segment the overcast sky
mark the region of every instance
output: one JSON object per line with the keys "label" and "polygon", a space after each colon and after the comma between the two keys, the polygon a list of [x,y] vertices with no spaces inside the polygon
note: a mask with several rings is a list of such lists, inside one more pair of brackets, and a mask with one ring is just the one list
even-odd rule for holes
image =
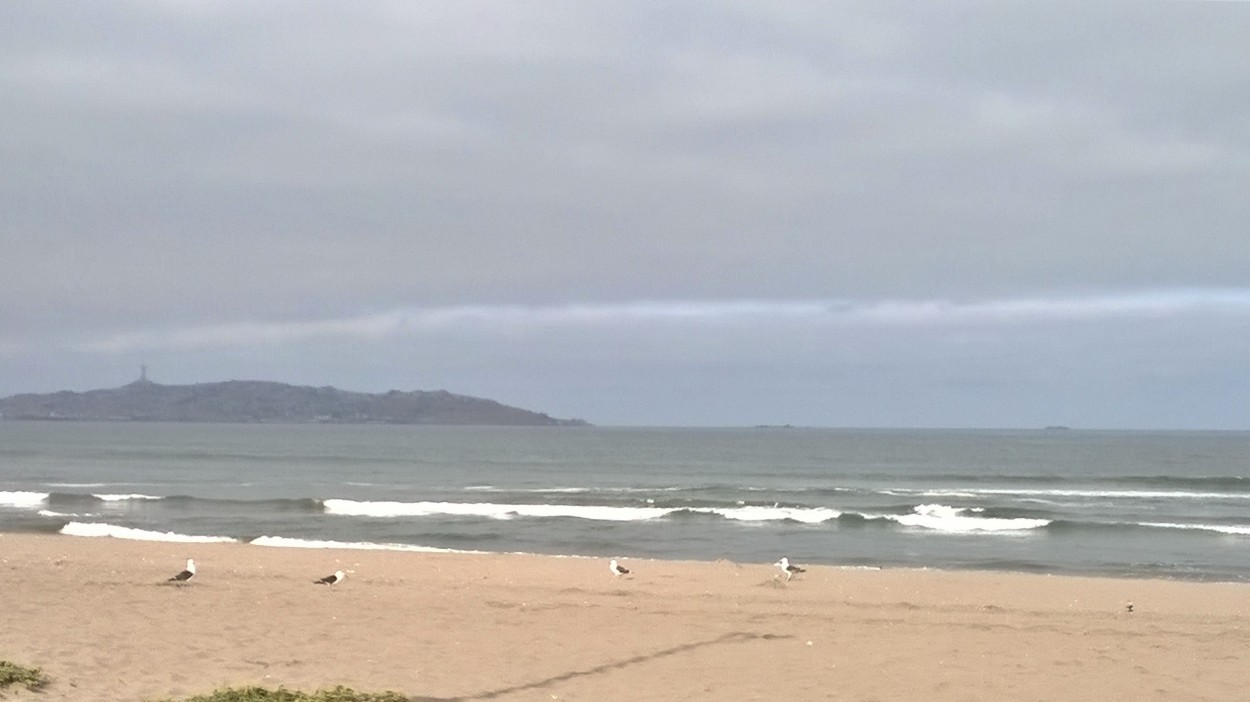
{"label": "overcast sky", "polygon": [[366,391],[444,389],[604,425],[755,425],[1250,429],[1250,3],[764,2],[259,2],[255,0],[11,0],[0,4],[0,395],[122,386],[146,363],[154,381],[173,384],[252,378]]}

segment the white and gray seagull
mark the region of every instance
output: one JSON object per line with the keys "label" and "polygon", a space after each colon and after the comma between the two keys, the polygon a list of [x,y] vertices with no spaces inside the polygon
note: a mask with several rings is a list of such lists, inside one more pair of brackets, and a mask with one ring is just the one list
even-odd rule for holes
{"label": "white and gray seagull", "polygon": [[345,572],[341,570],[337,570],[334,574],[318,579],[314,581],[315,584],[336,585],[344,580],[346,576]]}
{"label": "white and gray seagull", "polygon": [[193,559],[188,559],[184,570],[173,576],[168,579],[167,582],[180,582],[184,583],[192,579],[196,573],[196,566]]}
{"label": "white and gray seagull", "polygon": [[630,570],[620,565],[616,559],[612,559],[609,564],[609,568],[612,574],[617,577],[629,574]]}
{"label": "white and gray seagull", "polygon": [[805,572],[805,569],[799,566],[790,563],[787,557],[782,557],[778,562],[773,565],[779,567],[785,574],[787,582],[796,574]]}

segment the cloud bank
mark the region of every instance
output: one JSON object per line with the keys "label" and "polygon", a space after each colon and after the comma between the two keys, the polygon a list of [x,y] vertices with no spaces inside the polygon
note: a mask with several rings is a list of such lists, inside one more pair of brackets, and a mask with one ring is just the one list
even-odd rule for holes
{"label": "cloud bank", "polygon": [[0,3],[0,346],[0,394],[125,383],[144,361],[167,383],[250,377],[363,389],[442,387],[604,423],[1028,426],[1058,423],[1113,427],[1245,427],[1237,397],[1249,396],[1246,228],[1250,215],[1250,7],[1243,3],[965,3],[918,7],[875,2],[819,3],[582,2],[543,8],[486,0],[431,6],[388,3],[102,0],[90,3]]}

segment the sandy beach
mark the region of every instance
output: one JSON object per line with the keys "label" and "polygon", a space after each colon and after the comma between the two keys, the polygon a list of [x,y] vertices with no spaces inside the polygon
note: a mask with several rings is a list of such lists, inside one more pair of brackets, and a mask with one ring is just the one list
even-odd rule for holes
{"label": "sandy beach", "polygon": [[[623,560],[632,575],[613,578],[604,559],[276,548],[236,544],[182,544],[52,536],[2,535],[0,541],[0,658],[43,668],[53,681],[43,693],[11,692],[13,700],[141,700],[208,692],[218,687],[259,684],[311,690],[341,684],[370,691],[395,690],[418,700],[757,700],[800,699],[878,700],[1243,700],[1250,685],[1250,585],[961,572],[813,567],[786,584],[771,565]],[[191,556],[200,570],[186,587],[166,582]],[[311,582],[338,569],[349,571],[346,581],[332,588]]]}

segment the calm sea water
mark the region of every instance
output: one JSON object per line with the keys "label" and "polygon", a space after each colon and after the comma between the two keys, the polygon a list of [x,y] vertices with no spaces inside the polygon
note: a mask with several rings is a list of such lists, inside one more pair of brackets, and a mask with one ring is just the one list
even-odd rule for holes
{"label": "calm sea water", "polygon": [[784,555],[799,563],[1007,570],[1250,581],[1250,432],[898,431],[890,430],[543,428],[0,422],[0,531],[183,541],[226,539],[289,547],[373,547],[770,562]]}

